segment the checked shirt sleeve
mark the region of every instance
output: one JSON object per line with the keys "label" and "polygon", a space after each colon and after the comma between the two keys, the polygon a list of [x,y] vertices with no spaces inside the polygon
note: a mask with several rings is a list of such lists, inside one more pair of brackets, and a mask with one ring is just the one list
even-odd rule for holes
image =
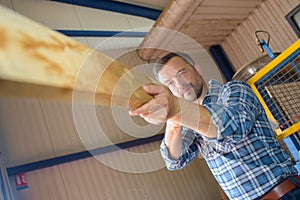
{"label": "checked shirt sleeve", "polygon": [[211,115],[212,119],[214,123],[218,129],[218,133],[217,140],[221,140],[225,138],[230,138],[235,141],[239,141],[247,135],[251,130],[260,111],[261,106],[257,98],[250,87],[246,83],[242,82],[230,82],[224,86],[220,98],[215,102],[211,102],[204,105]]}
{"label": "checked shirt sleeve", "polygon": [[181,132],[183,145],[182,146],[182,151],[180,156],[178,159],[174,159],[170,158],[168,150],[163,139],[160,148],[161,154],[163,159],[164,159],[167,169],[172,170],[177,170],[182,168],[185,166],[195,158],[199,152],[198,146],[197,143],[197,137],[195,132],[187,128],[183,127],[182,126]]}

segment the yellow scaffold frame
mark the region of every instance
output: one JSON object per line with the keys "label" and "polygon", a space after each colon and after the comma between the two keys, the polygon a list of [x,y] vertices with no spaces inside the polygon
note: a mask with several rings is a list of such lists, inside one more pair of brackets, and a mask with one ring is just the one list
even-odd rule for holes
{"label": "yellow scaffold frame", "polygon": [[[276,122],[276,121],[270,110],[267,105],[263,99],[256,86],[255,87],[255,83],[259,80],[285,59],[294,52],[298,49],[300,48],[300,39],[298,39],[298,40],[273,60],[269,63],[263,68],[257,72],[254,76],[250,78],[247,82],[251,87],[263,106],[266,112],[268,118],[272,121]],[[300,130],[300,121],[299,121],[288,128],[282,131],[279,127],[275,130],[276,138],[279,140],[283,138],[287,137],[292,134],[299,130]]]}

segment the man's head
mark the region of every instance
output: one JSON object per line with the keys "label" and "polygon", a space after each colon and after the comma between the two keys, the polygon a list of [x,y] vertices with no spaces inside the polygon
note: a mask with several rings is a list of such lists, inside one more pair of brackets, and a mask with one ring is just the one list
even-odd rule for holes
{"label": "man's head", "polygon": [[195,64],[192,58],[188,55],[184,53],[178,52],[180,53],[174,53],[172,52],[158,60],[153,70],[154,75],[157,80],[168,87],[174,95],[185,99],[189,101],[194,101],[198,99],[202,94],[206,85],[204,80],[195,67]]}

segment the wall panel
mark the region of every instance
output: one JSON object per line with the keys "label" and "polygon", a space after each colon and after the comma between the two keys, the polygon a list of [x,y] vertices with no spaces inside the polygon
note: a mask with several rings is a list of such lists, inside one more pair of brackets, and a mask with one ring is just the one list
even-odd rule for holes
{"label": "wall panel", "polygon": [[55,153],[55,157],[78,152],[86,150],[85,149],[76,130],[73,119],[72,110],[72,104],[66,102],[50,101],[44,101],[40,100],[41,105],[46,125],[47,125],[49,133]]}
{"label": "wall panel", "polygon": [[[14,10],[48,27],[55,29],[76,29],[80,30],[81,26],[73,6],[71,5],[59,3],[52,1],[29,0],[12,0]],[[34,13],[33,11],[34,8]]]}
{"label": "wall panel", "polygon": [[240,68],[247,63],[262,55],[259,50],[256,39],[255,34],[255,30],[264,30],[270,33],[271,37],[270,43],[270,47],[273,52],[281,52],[283,51],[297,40],[297,37],[285,18],[285,15],[297,5],[300,1],[298,0],[266,0],[250,14],[247,19],[242,22],[221,44],[236,70]]}
{"label": "wall panel", "polygon": [[[73,199],[127,199],[154,199],[172,200],[189,199],[220,199],[217,185],[204,160],[198,158],[183,170],[175,171],[169,171],[165,169],[159,150],[160,141],[131,148],[125,150],[104,154],[97,157],[101,162],[93,157],[26,173],[28,185],[27,189],[17,191],[12,176],[11,183],[16,200],[60,199],[64,200]],[[0,100],[1,120],[1,150],[11,166],[66,154],[73,152],[80,146],[78,139],[74,139],[75,135],[70,106],[64,102],[45,101],[29,99],[4,99]],[[140,155],[141,159],[123,153],[129,152]],[[89,118],[83,123],[88,126]],[[91,129],[87,129],[87,134],[91,134]],[[117,130],[112,125],[110,130]],[[83,104],[82,110],[86,110]],[[111,133],[113,137],[116,133]],[[147,153],[156,152],[155,154]]]}
{"label": "wall panel", "polygon": [[6,161],[7,167],[18,165],[29,162],[33,162],[42,159],[46,159],[54,156],[54,151],[46,124],[44,118],[39,101],[34,99],[22,99],[4,98],[0,98],[0,146]]}
{"label": "wall panel", "polygon": [[1,4],[11,9],[12,9],[12,5],[11,0],[0,0],[0,4]]}
{"label": "wall panel", "polygon": [[[55,2],[56,1],[26,0],[0,0],[0,4],[8,7],[23,15],[28,17],[46,26],[56,30],[89,30],[110,31],[108,30],[117,31],[131,31],[144,32],[148,31],[155,21],[141,17],[127,15],[118,13],[78,6],[75,6],[71,4]],[[120,48],[120,46],[127,47],[138,47],[143,38],[129,38],[123,39],[116,38],[110,40],[107,44],[102,44],[102,48],[115,49]],[[74,39],[92,48],[96,47],[109,37],[71,37]]]}
{"label": "wall panel", "polygon": [[[80,200],[83,199],[96,200],[100,199],[111,200],[130,200],[134,199],[149,200],[180,200],[184,199],[197,200],[220,200],[220,195],[216,183],[203,159],[196,158],[191,164],[184,169],[177,171],[169,171],[164,168],[156,171],[145,173],[128,173],[119,171],[104,165],[94,158],[89,158],[82,160],[65,164],[38,171],[27,173],[29,187],[25,190],[15,191],[16,195],[16,200],[31,199],[31,200],[46,199]],[[112,159],[121,159],[117,157]],[[55,187],[57,191],[54,191]]]}
{"label": "wall panel", "polygon": [[26,179],[28,184],[28,188],[23,190],[17,191],[14,183],[13,177],[11,177],[11,182],[12,188],[14,195],[15,200],[42,200],[40,199],[47,200],[69,200],[68,194],[66,191],[59,167],[55,166],[50,168],[38,170],[30,173],[26,173]]}

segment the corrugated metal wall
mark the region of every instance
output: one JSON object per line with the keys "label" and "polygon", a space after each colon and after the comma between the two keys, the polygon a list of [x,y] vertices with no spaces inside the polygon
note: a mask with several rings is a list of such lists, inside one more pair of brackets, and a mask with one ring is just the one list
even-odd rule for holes
{"label": "corrugated metal wall", "polygon": [[[220,199],[216,183],[203,159],[196,159],[190,166],[183,170],[171,172],[163,168],[163,162],[158,152],[160,141],[149,144],[130,148],[126,151],[140,154],[143,159],[137,159],[124,156],[123,151],[118,151],[101,155],[94,158],[89,158],[48,168],[26,173],[28,185],[27,189],[17,191],[12,176],[10,181],[17,199],[60,199],[64,200],[71,199],[145,199],[179,199]],[[85,150],[74,124],[71,103],[30,99],[19,99],[1,98],[0,103],[0,137],[0,149],[4,156],[8,167]],[[110,108],[104,107],[97,107],[96,112],[104,133],[113,142],[119,142],[133,138],[124,133],[118,125],[113,125],[114,120],[110,114]],[[103,135],[97,134],[97,130],[91,122],[87,105],[80,105],[84,119],[83,123],[88,140],[92,142],[92,147],[104,146]],[[156,151],[156,155],[142,154]],[[143,168],[148,170],[143,173],[128,173],[131,172],[143,172]],[[151,133],[151,127],[147,132]]]}
{"label": "corrugated metal wall", "polygon": [[281,52],[283,51],[297,40],[297,37],[285,18],[285,15],[297,5],[300,3],[300,0],[265,0],[260,7],[256,8],[253,13],[250,14],[248,18],[241,23],[226,39],[222,44],[221,44],[236,70],[240,68],[247,63],[262,55],[259,50],[256,39],[255,34],[255,30],[264,30],[270,33],[271,36],[270,47],[273,52]]}
{"label": "corrugated metal wall", "polygon": [[[180,200],[186,199],[196,200],[219,200],[220,196],[215,187],[215,181],[213,180],[204,160],[200,159],[196,159],[185,169],[179,171],[173,172],[164,169],[150,173],[138,174],[133,174],[116,171],[103,165],[95,159],[91,158],[75,162],[27,173],[28,188],[24,190],[15,193],[16,199],[29,200],[51,200],[55,199],[64,200],[80,200],[84,199],[93,200],[105,199],[116,200]],[[112,159],[118,159],[122,162],[121,158],[115,157]],[[158,144],[149,144],[156,146]]]}
{"label": "corrugated metal wall", "polygon": [[[148,126],[138,133],[136,130],[135,124],[143,125],[143,121],[139,118],[130,121],[130,117],[128,113],[128,109],[120,108],[118,119],[115,118],[112,113],[112,108],[101,106],[95,107],[96,120],[93,124],[93,105],[73,105],[67,102],[51,101],[32,99],[25,99],[3,98],[0,101],[0,126],[1,134],[0,149],[3,153],[8,167],[30,162],[82,151],[87,149],[97,148],[130,140],[136,137],[146,137],[163,131],[162,127]],[[81,116],[80,120],[74,121],[72,106],[78,107],[76,114]],[[117,119],[120,123],[116,123]]]}

